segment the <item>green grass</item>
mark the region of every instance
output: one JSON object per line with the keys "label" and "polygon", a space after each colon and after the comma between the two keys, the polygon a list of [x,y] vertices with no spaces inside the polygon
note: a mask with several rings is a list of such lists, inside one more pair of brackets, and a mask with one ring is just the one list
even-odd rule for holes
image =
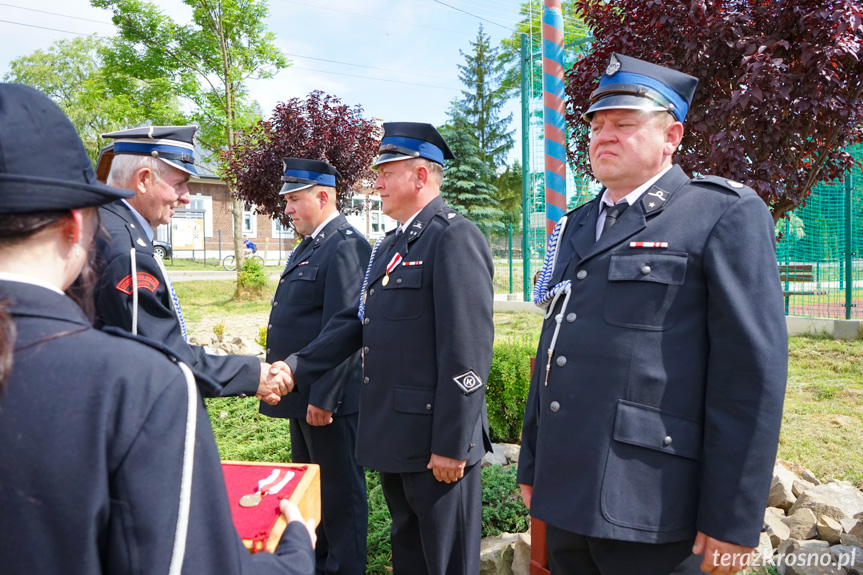
{"label": "green grass", "polygon": [[187,323],[194,323],[210,317],[216,318],[251,313],[267,312],[270,308],[270,294],[274,293],[278,280],[272,279],[267,283],[269,288],[266,295],[254,300],[237,300],[233,298],[236,288],[236,280],[220,280],[175,282],[173,286],[182,305],[183,316]]}

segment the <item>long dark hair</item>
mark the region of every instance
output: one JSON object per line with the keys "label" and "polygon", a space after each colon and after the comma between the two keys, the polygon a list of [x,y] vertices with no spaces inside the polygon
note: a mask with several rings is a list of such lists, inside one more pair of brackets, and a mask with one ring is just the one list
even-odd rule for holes
{"label": "long dark hair", "polygon": [[[13,247],[28,238],[56,223],[70,212],[67,211],[56,210],[30,214],[0,214],[0,247]],[[0,392],[3,389],[11,373],[13,361],[13,352],[16,340],[16,328],[11,316],[8,312],[7,302],[0,301]]]}

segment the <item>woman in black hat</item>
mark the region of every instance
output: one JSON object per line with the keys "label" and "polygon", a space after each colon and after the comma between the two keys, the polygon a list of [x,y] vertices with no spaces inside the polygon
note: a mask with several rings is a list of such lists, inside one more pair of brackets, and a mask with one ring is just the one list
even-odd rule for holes
{"label": "woman in black hat", "polygon": [[248,555],[232,523],[219,458],[207,415],[191,371],[168,352],[93,329],[85,314],[65,292],[85,268],[93,238],[99,226],[96,207],[133,193],[99,184],[74,128],[57,106],[41,93],[20,85],[0,84],[0,446],[0,565],[4,574],[93,573],[261,573],[312,574],[315,566],[309,530],[296,509],[283,502],[282,510],[291,521],[275,554]]}

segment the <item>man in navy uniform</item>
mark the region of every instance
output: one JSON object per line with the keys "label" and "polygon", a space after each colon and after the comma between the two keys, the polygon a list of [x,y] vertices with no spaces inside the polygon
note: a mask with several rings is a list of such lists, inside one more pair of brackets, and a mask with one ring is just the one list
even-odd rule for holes
{"label": "man in navy uniform", "polygon": [[440,194],[444,160],[454,157],[440,134],[429,124],[401,122],[384,124],[385,133],[375,165],[378,175],[374,188],[380,193],[384,213],[402,223],[375,244],[358,303],[336,315],[313,343],[286,359],[300,388],[317,385],[316,380],[360,348],[363,356],[363,383],[360,395],[357,454],[359,464],[380,471],[381,484],[393,521],[391,532],[394,573],[409,575],[476,575],[479,571],[481,519],[480,459],[490,447],[485,404],[485,384],[491,364],[493,341],[493,268],[489,248],[476,226],[447,206]]}
{"label": "man in navy uniform", "polygon": [[546,522],[549,559],[552,574],[599,574],[736,573],[759,541],[777,445],[787,370],[787,340],[782,296],[774,250],[774,226],[768,209],[754,191],[738,182],[710,176],[691,179],[671,160],[683,137],[683,123],[698,80],[674,70],[614,53],[584,116],[591,126],[589,153],[593,174],[605,186],[595,199],[567,214],[556,227],[534,296],[547,310],[525,413],[518,479],[532,515]]}
{"label": "man in navy uniform", "polygon": [[203,347],[189,345],[181,309],[160,257],[155,256],[152,243],[155,227],[170,223],[176,207],[190,203],[187,182],[198,173],[194,165],[194,137],[197,126],[148,126],[102,135],[115,140],[112,146],[103,150],[97,170],[101,174],[109,170],[107,185],[133,190],[135,196],[99,208],[103,231],[97,242],[99,282],[95,294],[97,325],[114,326],[155,340],[174,350],[189,365],[208,376],[223,388],[219,395],[255,395],[273,404],[292,387],[286,373],[271,373],[270,366],[251,356],[219,356],[208,354]]}
{"label": "man in navy uniform", "polygon": [[[328,162],[285,157],[282,194],[285,199],[285,213],[291,218],[294,229],[305,237],[289,257],[273,299],[267,334],[267,361],[282,360],[311,342],[336,313],[354,304],[361,287],[371,250],[370,243],[337,211],[336,179],[341,174]],[[277,406],[261,403],[260,412],[268,416],[290,418],[292,462],[320,464],[322,520],[317,530],[317,572],[321,574],[361,575],[365,573],[368,514],[364,470],[357,463],[355,453],[359,398],[362,375],[359,350],[313,385],[285,396]]]}

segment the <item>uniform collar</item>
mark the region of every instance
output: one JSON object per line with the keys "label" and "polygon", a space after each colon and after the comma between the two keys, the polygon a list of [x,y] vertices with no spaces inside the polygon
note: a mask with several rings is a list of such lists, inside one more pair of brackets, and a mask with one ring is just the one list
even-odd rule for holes
{"label": "uniform collar", "polygon": [[[673,167],[672,163],[654,176],[625,196],[618,204],[624,202],[632,205],[655,183]],[[608,190],[606,188],[602,195],[600,203],[600,212],[604,211],[605,207],[615,205]]]}
{"label": "uniform collar", "polygon": [[154,238],[154,232],[149,224],[137,210],[136,210],[124,199],[122,202],[132,213],[138,221],[140,226],[144,231],[149,241],[152,242]]}
{"label": "uniform collar", "polygon": [[335,211],[320,224],[311,235],[312,239],[316,239],[320,232],[324,230],[328,223],[339,216],[341,214],[337,211]]}

